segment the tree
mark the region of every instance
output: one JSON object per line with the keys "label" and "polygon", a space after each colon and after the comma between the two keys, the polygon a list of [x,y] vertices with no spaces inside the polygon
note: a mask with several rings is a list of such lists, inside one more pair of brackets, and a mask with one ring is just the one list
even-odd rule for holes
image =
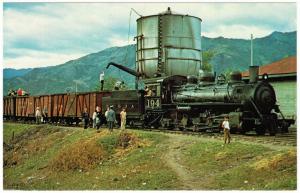
{"label": "tree", "polygon": [[212,70],[212,64],[210,63],[212,59],[215,56],[215,52],[210,50],[206,51],[205,50],[202,54],[203,63],[202,64],[202,70],[206,72],[211,72]]}

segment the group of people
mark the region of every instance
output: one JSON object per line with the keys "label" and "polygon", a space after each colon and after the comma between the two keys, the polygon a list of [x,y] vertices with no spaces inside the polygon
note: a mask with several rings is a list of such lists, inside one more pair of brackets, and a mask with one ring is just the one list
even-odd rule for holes
{"label": "group of people", "polygon": [[[117,122],[116,118],[116,114],[114,110],[114,108],[111,104],[111,106],[107,107],[107,109],[103,116],[102,112],[101,107],[97,106],[94,113],[93,114],[92,118],[93,122],[93,128],[96,128],[97,132],[101,131],[99,130],[101,126],[101,125],[107,122],[108,127],[111,132],[113,131],[114,126]],[[48,115],[48,111],[47,107],[44,107],[42,112],[39,107],[37,107],[35,112],[36,122],[38,124],[47,122]],[[229,117],[230,116],[226,115],[223,122],[222,121],[222,126],[224,133],[224,143],[230,143],[231,138],[230,133]],[[90,119],[89,114],[87,108],[84,108],[84,110],[82,114],[82,119],[84,127],[84,129],[87,129],[89,125],[89,121]],[[122,111],[120,112],[121,130],[125,130],[127,113],[126,112],[126,108],[122,108]]]}
{"label": "group of people", "polygon": [[28,96],[29,95],[26,91],[21,89],[20,87],[17,91],[12,89],[11,88],[8,92],[8,96]]}
{"label": "group of people", "polygon": [[44,107],[42,111],[41,112],[40,107],[36,107],[35,117],[36,119],[36,123],[38,124],[42,123],[46,123],[48,120],[47,121],[48,117],[48,111],[47,107]]}
{"label": "group of people", "polygon": [[[97,106],[92,116],[93,124],[93,128],[96,128],[97,132],[100,132],[100,127],[106,122],[109,129],[112,132],[115,124],[117,123],[116,115],[113,105],[109,106],[108,106],[104,114],[103,115],[101,107]],[[88,109],[86,108],[84,108],[84,112],[82,114],[82,118],[84,129],[87,129],[89,125],[90,115],[89,117]],[[124,130],[126,125],[126,108],[122,108],[122,110],[120,113],[121,129]]]}

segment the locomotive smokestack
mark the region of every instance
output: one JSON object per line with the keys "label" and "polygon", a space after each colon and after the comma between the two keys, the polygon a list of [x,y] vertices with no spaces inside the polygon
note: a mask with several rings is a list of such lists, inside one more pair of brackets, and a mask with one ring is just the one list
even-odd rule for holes
{"label": "locomotive smokestack", "polygon": [[251,34],[251,60],[249,68],[249,82],[252,83],[256,83],[258,81],[259,73],[259,66],[254,66],[253,63],[253,34]]}
{"label": "locomotive smokestack", "polygon": [[250,83],[254,83],[258,81],[259,71],[259,66],[250,66],[249,69],[249,77]]}

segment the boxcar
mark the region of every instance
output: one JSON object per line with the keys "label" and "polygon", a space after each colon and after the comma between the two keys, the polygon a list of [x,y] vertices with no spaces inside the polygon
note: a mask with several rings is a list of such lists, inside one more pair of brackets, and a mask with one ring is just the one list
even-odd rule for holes
{"label": "boxcar", "polygon": [[15,117],[16,111],[15,106],[16,108],[16,97],[4,97],[3,100],[3,113],[4,117],[3,117],[5,120],[12,119]]}

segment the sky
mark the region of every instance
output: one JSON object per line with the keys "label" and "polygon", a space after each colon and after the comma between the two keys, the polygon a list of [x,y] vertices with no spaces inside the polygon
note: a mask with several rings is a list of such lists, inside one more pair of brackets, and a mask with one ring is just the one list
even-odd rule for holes
{"label": "sky", "polygon": [[172,11],[183,14],[188,14],[202,18],[202,35],[208,37],[220,37],[249,39],[252,32],[256,38],[266,36],[275,31],[288,32],[296,30],[296,3],[3,3],[3,67],[19,69],[24,68],[32,68],[58,65],[63,63],[86,55],[92,53],[98,52],[106,48],[114,46],[123,46],[129,44],[134,44],[133,38],[136,31],[136,19],[140,17],[132,11],[130,15],[131,8],[135,9],[139,14],[144,16],[156,14],[165,11],[167,7],[171,7]]}

